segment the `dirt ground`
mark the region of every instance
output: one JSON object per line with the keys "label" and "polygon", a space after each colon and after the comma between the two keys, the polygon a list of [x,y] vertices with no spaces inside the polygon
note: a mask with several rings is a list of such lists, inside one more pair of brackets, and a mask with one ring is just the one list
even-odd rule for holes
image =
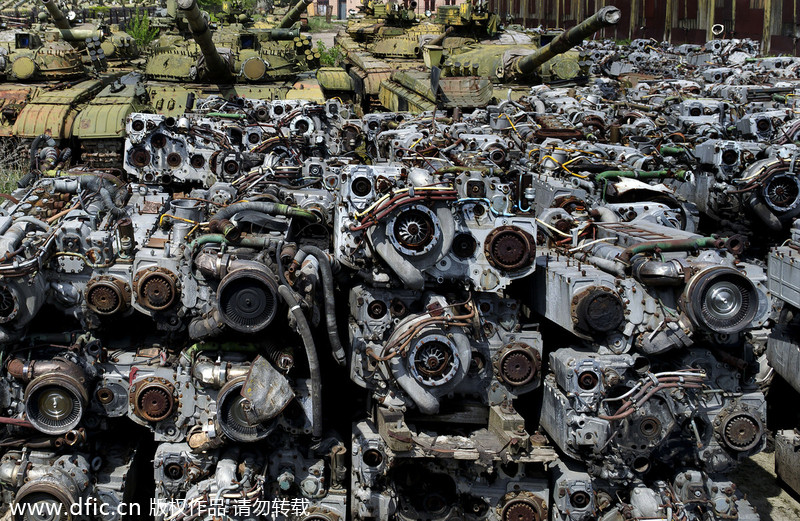
{"label": "dirt ground", "polygon": [[758,512],[762,521],[795,521],[800,520],[800,502],[780,485],[776,479],[774,468],[774,452],[767,453],[763,452],[741,463],[731,477]]}

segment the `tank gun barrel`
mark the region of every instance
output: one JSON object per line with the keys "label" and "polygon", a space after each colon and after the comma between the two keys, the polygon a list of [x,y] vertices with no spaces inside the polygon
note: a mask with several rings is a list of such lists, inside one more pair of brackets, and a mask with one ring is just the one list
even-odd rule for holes
{"label": "tank gun barrel", "polygon": [[48,11],[56,27],[60,29],[70,29],[71,27],[68,20],[63,13],[56,4],[56,0],[41,0],[44,5]]}
{"label": "tank gun barrel", "polygon": [[298,0],[286,14],[280,22],[277,28],[289,28],[299,20],[304,10],[306,10],[307,6],[311,4],[313,0]]}
{"label": "tank gun barrel", "polygon": [[268,40],[272,41],[287,40],[291,40],[300,37],[300,33],[299,29],[269,29],[265,31]]}
{"label": "tank gun barrel", "polygon": [[607,6],[602,8],[592,16],[576,26],[560,34],[548,44],[542,47],[532,54],[520,58],[512,65],[514,75],[525,75],[533,73],[543,64],[554,57],[565,52],[582,43],[583,40],[603,28],[614,25],[621,19],[621,12],[617,7]]}
{"label": "tank gun barrel", "polygon": [[65,41],[80,42],[90,39],[95,40],[103,40],[103,32],[99,30],[89,29],[59,29],[60,34]]}
{"label": "tank gun barrel", "polygon": [[445,31],[434,38],[428,42],[428,45],[436,46],[440,46],[448,35],[454,31],[454,26],[449,26]]}
{"label": "tank gun barrel", "polygon": [[177,0],[177,4],[180,10],[186,17],[190,27],[192,34],[204,57],[208,73],[213,79],[226,80],[231,79],[231,74],[229,65],[222,57],[219,53],[212,39],[211,31],[198,6],[196,0]]}

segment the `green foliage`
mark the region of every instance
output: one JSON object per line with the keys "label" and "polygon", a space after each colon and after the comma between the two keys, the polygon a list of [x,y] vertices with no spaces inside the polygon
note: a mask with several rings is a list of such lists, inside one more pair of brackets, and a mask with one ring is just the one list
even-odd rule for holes
{"label": "green foliage", "polygon": [[18,140],[5,138],[0,145],[0,193],[4,193],[9,194],[17,189],[17,181],[27,173],[27,162],[25,157],[20,151]]}
{"label": "green foliage", "polygon": [[198,4],[202,9],[210,12],[213,11],[215,12],[223,10],[222,9],[223,0],[198,0]]}
{"label": "green foliage", "polygon": [[138,10],[136,14],[126,26],[126,31],[136,42],[140,48],[145,48],[157,37],[159,31],[157,27],[151,27],[148,14],[145,12],[139,13]]}
{"label": "green foliage", "polygon": [[327,31],[336,29],[339,25],[332,23],[328,23],[325,16],[312,16],[308,18],[308,31],[312,33],[315,32]]}
{"label": "green foliage", "polygon": [[0,170],[0,193],[10,194],[12,192],[17,189],[17,183],[24,174],[24,172],[20,167],[15,169],[4,169]]}
{"label": "green foliage", "polygon": [[317,49],[320,54],[320,63],[324,66],[335,66],[341,56],[341,50],[338,46],[334,46],[329,49],[322,40],[317,40]]}

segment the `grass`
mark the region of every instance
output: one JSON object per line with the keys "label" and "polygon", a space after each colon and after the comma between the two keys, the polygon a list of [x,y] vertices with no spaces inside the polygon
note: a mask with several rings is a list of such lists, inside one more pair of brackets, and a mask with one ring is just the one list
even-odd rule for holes
{"label": "grass", "polygon": [[20,169],[13,169],[5,170],[7,169],[0,170],[0,193],[9,194],[18,188],[17,183],[20,178],[25,174],[24,170]]}
{"label": "grass", "polygon": [[328,31],[337,29],[341,25],[333,23],[328,23],[325,16],[312,16],[308,18],[308,31],[314,33],[312,32],[317,32]]}
{"label": "grass", "polygon": [[17,183],[20,178],[27,173],[26,165],[26,161],[19,152],[19,142],[15,139],[3,138],[0,142],[0,193],[4,193],[9,194],[18,188]]}
{"label": "grass", "polygon": [[329,49],[322,40],[317,40],[317,49],[320,54],[320,63],[324,66],[335,66],[337,63],[341,55],[341,50],[338,46],[334,46]]}

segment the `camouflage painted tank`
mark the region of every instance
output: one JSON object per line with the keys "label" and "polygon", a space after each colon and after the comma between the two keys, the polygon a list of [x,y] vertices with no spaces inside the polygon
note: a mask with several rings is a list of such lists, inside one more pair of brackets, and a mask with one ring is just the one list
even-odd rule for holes
{"label": "camouflage painted tank", "polygon": [[407,8],[398,4],[372,0],[363,0],[359,8],[361,16],[350,18],[343,32],[357,42],[371,43],[380,39],[412,34],[415,27],[421,22],[417,17],[415,10],[418,2],[412,1]]}
{"label": "camouflage painted tank", "polygon": [[390,110],[407,110],[418,112],[437,108],[466,108],[483,107],[497,100],[526,94],[529,86],[542,83],[555,84],[581,84],[588,80],[590,63],[581,52],[573,49],[602,28],[616,24],[620,18],[620,10],[608,5],[582,23],[558,35],[541,47],[534,38],[528,43],[507,43],[502,37],[457,48],[444,48],[429,44],[424,47],[425,62],[434,74],[427,72],[411,71],[398,71],[392,74],[391,79],[380,84],[379,97],[382,105]]}

